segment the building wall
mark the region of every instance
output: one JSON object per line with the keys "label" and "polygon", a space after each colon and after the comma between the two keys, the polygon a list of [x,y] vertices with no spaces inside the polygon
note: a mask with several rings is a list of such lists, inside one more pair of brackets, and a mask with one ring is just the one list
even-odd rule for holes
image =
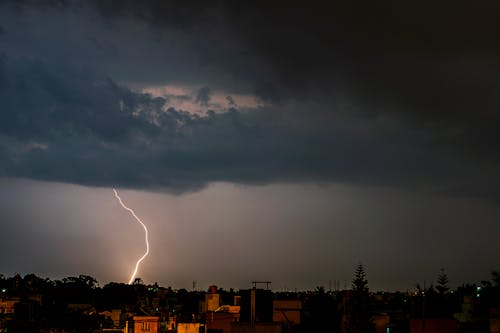
{"label": "building wall", "polygon": [[[458,322],[453,319],[425,319],[425,333],[458,333]],[[420,333],[424,332],[423,328],[424,324],[423,319],[410,319],[410,333]]]}
{"label": "building wall", "polygon": [[19,302],[18,298],[14,300],[10,300],[0,301],[0,314],[11,315],[15,314],[14,313],[14,308],[15,304]]}
{"label": "building wall", "polygon": [[111,314],[111,318],[113,322],[114,327],[116,327],[120,326],[120,322],[122,310],[120,309],[112,309]]}
{"label": "building wall", "polygon": [[380,314],[372,316],[372,320],[375,326],[376,332],[379,333],[385,333],[387,332],[387,328],[390,322],[390,316],[386,314]]}
{"label": "building wall", "polygon": [[[255,333],[282,333],[282,327],[280,323],[256,323],[255,329]],[[234,323],[232,327],[232,333],[252,333],[252,329],[249,323]],[[310,332],[313,333],[315,332]]]}
{"label": "building wall", "polygon": [[256,322],[273,322],[273,295],[270,290],[256,289],[252,289],[248,290],[240,290],[241,300],[240,321],[248,323],[251,322],[251,304],[252,294],[256,295],[255,296],[255,318]]}
{"label": "building wall", "polygon": [[490,321],[490,333],[500,333],[500,319],[495,319],[491,318]]}
{"label": "building wall", "polygon": [[232,323],[237,321],[238,314],[236,314],[225,312],[219,312],[213,313],[207,313],[206,320],[206,326],[207,330],[214,330],[212,331],[218,330],[224,333],[232,333]]}
{"label": "building wall", "polygon": [[159,317],[145,316],[135,316],[133,317],[134,325],[134,333],[158,333],[159,331]]}
{"label": "building wall", "polygon": [[205,294],[205,307],[204,311],[206,312],[210,311],[214,311],[218,309],[220,305],[220,295],[218,294]]}
{"label": "building wall", "polygon": [[500,309],[495,308],[490,310],[490,333],[500,333]]}
{"label": "building wall", "polygon": [[199,333],[201,324],[199,323],[178,323],[177,328],[177,333]]}
{"label": "building wall", "polygon": [[295,325],[300,324],[301,320],[301,316],[302,302],[299,300],[273,300],[273,321],[282,323]]}

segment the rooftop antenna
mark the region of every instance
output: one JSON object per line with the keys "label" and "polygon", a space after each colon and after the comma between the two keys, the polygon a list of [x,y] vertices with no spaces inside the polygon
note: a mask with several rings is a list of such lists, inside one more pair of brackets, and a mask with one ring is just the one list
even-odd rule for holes
{"label": "rooftop antenna", "polygon": [[259,284],[266,284],[266,290],[269,290],[269,287],[272,282],[270,281],[252,281],[253,288],[256,289],[258,283]]}

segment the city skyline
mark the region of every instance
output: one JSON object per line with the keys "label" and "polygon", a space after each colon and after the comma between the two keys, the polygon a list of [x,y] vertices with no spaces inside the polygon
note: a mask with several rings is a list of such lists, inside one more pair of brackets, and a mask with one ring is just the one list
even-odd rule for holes
{"label": "city skyline", "polygon": [[480,281],[499,268],[500,254],[496,249],[496,235],[500,232],[499,179],[499,45],[496,39],[500,29],[494,14],[500,9],[496,3],[462,5],[448,0],[432,6],[383,2],[350,4],[278,2],[245,4],[162,1],[5,1],[0,1],[0,274],[30,273],[55,278],[86,273],[102,281],[127,281],[137,260],[144,252],[143,231],[117,203],[113,187],[150,229],[151,251],[137,274],[147,282],[188,289],[194,279],[201,285],[246,288],[252,280],[271,280],[275,289],[310,289],[336,281],[349,286],[356,264],[364,263],[372,290],[407,290],[422,282],[432,283],[444,267],[452,284]]}

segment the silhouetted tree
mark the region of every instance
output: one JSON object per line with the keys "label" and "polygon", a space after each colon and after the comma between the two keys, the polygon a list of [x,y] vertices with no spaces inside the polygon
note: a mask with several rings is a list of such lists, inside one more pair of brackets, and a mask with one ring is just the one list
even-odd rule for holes
{"label": "silhouetted tree", "polygon": [[449,282],[448,277],[443,268],[441,268],[437,279],[437,283],[436,290],[442,295],[446,294],[449,290],[448,283]]}
{"label": "silhouetted tree", "polygon": [[350,312],[346,314],[347,321],[346,330],[350,333],[366,333],[375,332],[375,327],[371,319],[370,308],[370,301],[368,283],[364,267],[361,263],[356,267],[354,278],[352,282],[352,290],[348,302],[346,311]]}
{"label": "silhouetted tree", "polygon": [[59,281],[55,281],[54,286],[54,302],[62,304],[78,303],[81,304],[92,304],[95,302],[95,298],[97,291],[97,280],[92,277],[85,275],[80,275],[77,277],[66,277]]}
{"label": "silhouetted tree", "polygon": [[98,287],[98,283],[96,279],[90,276],[86,275],[79,275],[78,279],[81,284],[86,286],[91,289],[94,289]]}
{"label": "silhouetted tree", "polygon": [[450,289],[448,285],[449,279],[443,268],[441,268],[439,274],[437,278],[437,284],[435,289],[438,293],[430,294],[430,296],[434,296],[434,299],[429,299],[433,305],[434,315],[437,317],[447,318],[452,316],[456,311],[460,311],[453,304],[453,295],[449,293]]}
{"label": "silhouetted tree", "polygon": [[475,295],[477,299],[481,301],[481,303],[485,308],[492,307],[500,307],[500,271],[495,270],[491,272],[491,276],[490,280],[486,281],[482,281],[481,286],[477,286]]}
{"label": "silhouetted tree", "polygon": [[106,308],[120,308],[126,305],[135,305],[137,302],[137,294],[134,286],[128,284],[112,282],[105,285],[102,289],[99,295],[99,302],[101,307]]}
{"label": "silhouetted tree", "polygon": [[33,293],[44,293],[52,286],[52,282],[47,278],[44,279],[39,277],[34,274],[26,274],[28,275],[24,276],[23,283],[23,289],[28,292]]}
{"label": "silhouetted tree", "polygon": [[138,277],[134,279],[133,284],[136,285],[144,285],[144,284],[143,280],[139,277]]}
{"label": "silhouetted tree", "polygon": [[490,279],[494,282],[495,286],[500,287],[500,272],[498,271],[493,271],[491,272],[492,278]]}
{"label": "silhouetted tree", "polygon": [[364,270],[363,264],[359,264],[356,269],[355,272],[355,276],[352,282],[352,290],[356,292],[363,293],[367,293],[368,291],[368,282],[366,278],[366,274]]}

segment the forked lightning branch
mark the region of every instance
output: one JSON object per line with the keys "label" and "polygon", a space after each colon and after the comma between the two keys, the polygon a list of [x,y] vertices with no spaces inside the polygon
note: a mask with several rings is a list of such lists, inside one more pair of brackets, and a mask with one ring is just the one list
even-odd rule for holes
{"label": "forked lightning branch", "polygon": [[136,263],[135,268],[130,278],[129,283],[130,285],[134,282],[137,273],[141,262],[146,258],[149,253],[149,249],[148,230],[146,226],[142,221],[135,213],[132,209],[126,206],[123,202],[116,189],[113,189],[115,197],[116,197],[122,207],[130,213],[135,219],[138,223],[140,223],[144,230],[145,234],[146,251],[145,252],[138,260]]}

